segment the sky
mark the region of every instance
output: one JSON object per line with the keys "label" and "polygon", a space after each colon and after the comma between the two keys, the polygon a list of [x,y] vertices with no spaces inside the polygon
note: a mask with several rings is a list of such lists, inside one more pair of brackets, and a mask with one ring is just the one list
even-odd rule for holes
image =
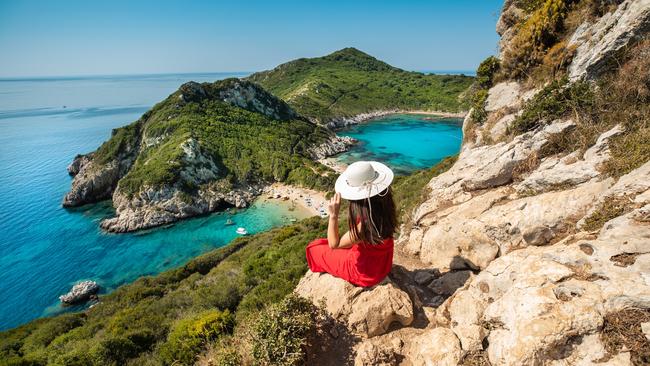
{"label": "sky", "polygon": [[482,59],[497,52],[498,36],[494,29],[503,0],[344,0],[312,1],[277,0],[273,1],[123,0],[90,1],[86,0],[0,0],[0,77],[67,76],[90,75],[255,71],[267,69],[296,58],[321,56],[345,47],[355,47],[395,66],[409,70],[474,70]]}

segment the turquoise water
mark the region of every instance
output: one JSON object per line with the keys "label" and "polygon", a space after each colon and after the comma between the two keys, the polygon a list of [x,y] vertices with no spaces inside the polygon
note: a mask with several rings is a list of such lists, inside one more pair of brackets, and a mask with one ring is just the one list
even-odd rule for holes
{"label": "turquoise water", "polygon": [[0,269],[0,329],[5,329],[39,317],[63,311],[58,304],[58,296],[68,291],[71,285],[81,279],[97,280],[106,292],[143,275],[154,274],[181,265],[194,256],[224,245],[234,238],[236,226],[242,226],[254,233],[287,223],[292,214],[287,206],[260,203],[232,216],[235,226],[224,226],[229,214],[215,214],[185,221],[171,227],[133,234],[109,234],[101,232],[97,225],[101,219],[112,214],[111,207],[106,203],[69,210],[63,209],[60,204],[62,197],[69,188],[71,179],[67,174],[66,167],[77,153],[92,151],[110,136],[110,130],[135,120],[151,106],[178,88],[186,80],[209,81],[241,74],[196,74],[182,75],[13,80],[0,80]]}
{"label": "turquoise water", "polygon": [[407,174],[415,170],[431,167],[447,156],[455,155],[459,152],[462,140],[462,118],[445,118],[420,115],[413,115],[401,114],[387,116],[350,127],[338,132],[341,135],[347,135],[359,140],[359,144],[355,145],[351,150],[338,156],[338,160],[348,164],[360,160],[374,160],[383,162],[388,165],[398,174]]}

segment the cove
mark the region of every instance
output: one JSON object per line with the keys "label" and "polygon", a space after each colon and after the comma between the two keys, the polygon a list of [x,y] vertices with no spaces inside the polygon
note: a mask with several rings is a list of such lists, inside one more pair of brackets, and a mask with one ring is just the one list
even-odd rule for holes
{"label": "cove", "polygon": [[426,115],[396,114],[378,118],[337,131],[339,135],[352,137],[360,141],[352,149],[337,156],[337,160],[346,164],[360,160],[374,160],[383,162],[389,166],[398,174],[407,174],[416,170],[428,168],[434,165],[444,158],[458,153],[460,149],[462,140],[462,118],[446,118]]}

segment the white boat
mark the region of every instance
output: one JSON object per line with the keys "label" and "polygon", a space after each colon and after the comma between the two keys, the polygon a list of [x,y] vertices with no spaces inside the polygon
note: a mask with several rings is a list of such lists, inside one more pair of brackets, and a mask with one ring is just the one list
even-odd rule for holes
{"label": "white boat", "polygon": [[236,233],[240,235],[246,235],[248,234],[246,229],[242,227],[238,227],[240,228],[237,228]]}

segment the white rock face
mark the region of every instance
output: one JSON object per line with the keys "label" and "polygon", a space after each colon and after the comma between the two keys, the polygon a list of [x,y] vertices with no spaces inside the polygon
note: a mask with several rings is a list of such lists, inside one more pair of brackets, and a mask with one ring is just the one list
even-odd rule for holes
{"label": "white rock face", "polygon": [[511,81],[509,82],[502,82],[494,86],[489,90],[488,97],[486,101],[485,110],[491,112],[507,107],[515,108],[519,106],[521,88],[518,82]]}
{"label": "white rock face", "polygon": [[346,281],[327,274],[309,272],[302,278],[295,290],[297,294],[313,301],[317,306],[321,301],[325,301],[325,307],[328,313],[334,318],[345,323],[352,332],[363,337],[374,337],[386,333],[391,324],[396,322],[404,326],[410,325],[413,320],[413,305],[408,295],[388,279],[377,285],[367,289],[355,286]]}
{"label": "white rock face", "polygon": [[94,281],[87,280],[75,284],[69,292],[59,297],[60,301],[65,304],[74,304],[82,302],[88,300],[90,296],[96,294],[99,290],[99,285]]}
{"label": "white rock face", "polygon": [[617,7],[616,11],[605,15],[592,25],[585,23],[578,28],[571,39],[570,45],[577,45],[576,53],[569,67],[569,76],[572,81],[582,78],[593,79],[604,72],[609,61],[616,53],[631,42],[639,40],[650,32],[650,0],[627,0]]}
{"label": "white rock face", "polygon": [[454,332],[447,328],[433,328],[410,340],[410,351],[408,352],[412,366],[430,366],[434,365],[441,366],[457,366],[461,358],[462,352],[459,341]]}
{"label": "white rock face", "polygon": [[[638,275],[650,271],[650,228],[647,224],[634,220],[634,212],[623,217],[617,218],[603,229],[597,240],[568,238],[561,243],[546,247],[529,247],[498,258],[479,274],[466,289],[462,290],[450,301],[449,310],[452,329],[457,334],[465,350],[479,348],[483,337],[488,336],[489,346],[487,350],[492,363],[498,365],[527,365],[546,360],[547,353],[559,344],[565,344],[570,337],[587,336],[598,332],[605,315],[628,307],[638,307],[647,308],[650,304],[650,279]],[[610,258],[622,253],[639,253],[633,264],[623,268]]]}

